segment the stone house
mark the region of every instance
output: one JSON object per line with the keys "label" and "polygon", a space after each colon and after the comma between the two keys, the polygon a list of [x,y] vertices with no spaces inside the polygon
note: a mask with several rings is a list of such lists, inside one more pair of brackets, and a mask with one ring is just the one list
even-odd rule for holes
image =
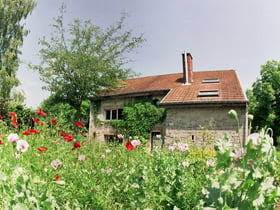
{"label": "stone house", "polygon": [[[117,134],[111,126],[107,122],[113,119],[120,119],[122,116],[122,111],[124,106],[129,103],[133,103],[137,98],[146,97],[150,97],[155,104],[166,109],[166,116],[164,122],[160,125],[155,125],[150,132],[152,141],[158,133],[164,137],[164,143],[169,144],[175,141],[188,141],[198,145],[206,144],[209,139],[215,140],[227,134],[236,143],[240,141],[244,144],[247,134],[247,107],[248,101],[241,87],[237,74],[235,70],[193,71],[193,59],[190,53],[182,55],[183,72],[179,73],[144,77],[126,80],[125,85],[121,88],[117,89],[113,92],[91,100],[91,104],[99,104],[97,113],[94,113],[97,118],[93,118],[93,111],[91,111],[90,122],[90,133],[94,135],[98,141],[104,141],[113,139]],[[237,125],[236,121],[228,117],[228,111],[233,109],[238,113],[239,119],[239,133],[236,132]]]}

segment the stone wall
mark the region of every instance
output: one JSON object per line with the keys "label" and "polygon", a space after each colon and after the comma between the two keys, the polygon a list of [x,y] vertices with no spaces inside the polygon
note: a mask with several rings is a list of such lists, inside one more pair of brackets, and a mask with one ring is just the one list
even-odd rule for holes
{"label": "stone wall", "polygon": [[[215,142],[217,139],[222,137],[226,134],[231,138],[234,144],[239,145],[240,139],[243,144],[247,135],[247,111],[246,106],[241,107],[229,106],[215,106],[213,107],[210,106],[206,107],[179,107],[167,108],[166,114],[165,129],[165,145],[171,144],[175,141],[185,141],[193,143],[197,145],[206,145]],[[238,113],[240,125],[239,134],[236,132],[237,126],[237,122],[228,116],[228,110],[233,109]]]}

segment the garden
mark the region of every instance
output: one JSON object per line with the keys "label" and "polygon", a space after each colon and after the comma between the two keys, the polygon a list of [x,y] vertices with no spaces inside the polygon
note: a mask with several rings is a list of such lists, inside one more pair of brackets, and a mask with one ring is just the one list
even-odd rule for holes
{"label": "garden", "polygon": [[33,116],[30,124],[21,122],[16,112],[7,112],[6,116],[1,115],[0,144],[1,167],[0,172],[0,194],[1,198],[0,209],[148,209],[274,209],[279,198],[280,170],[279,157],[271,137],[271,130],[263,130],[259,133],[251,134],[248,138],[248,143],[245,148],[231,149],[230,139],[225,137],[216,141],[215,148],[200,148],[188,142],[174,142],[174,144],[159,150],[149,151],[145,141],[138,137],[127,138],[122,135],[117,136],[122,139],[124,143],[99,143],[88,137],[87,128],[83,122],[76,122],[69,126],[50,116],[40,108]]}

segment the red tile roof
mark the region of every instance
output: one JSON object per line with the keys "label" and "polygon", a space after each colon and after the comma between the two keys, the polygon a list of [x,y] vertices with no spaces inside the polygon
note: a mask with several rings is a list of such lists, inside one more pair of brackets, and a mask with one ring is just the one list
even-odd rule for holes
{"label": "red tile roof", "polygon": [[[116,95],[131,94],[154,91],[165,90],[169,91],[168,93],[161,102],[161,104],[169,104],[203,102],[247,102],[246,97],[242,89],[238,78],[235,70],[223,70],[219,71],[209,71],[193,72],[193,83],[189,84],[183,84],[183,75],[182,73],[163,75],[145,77],[133,79],[126,80],[126,85],[122,88],[118,89],[106,96],[112,95]],[[218,96],[204,97],[198,97],[199,91],[205,90],[218,90]],[[219,83],[202,83],[203,79],[212,79],[214,78],[219,79]]]}

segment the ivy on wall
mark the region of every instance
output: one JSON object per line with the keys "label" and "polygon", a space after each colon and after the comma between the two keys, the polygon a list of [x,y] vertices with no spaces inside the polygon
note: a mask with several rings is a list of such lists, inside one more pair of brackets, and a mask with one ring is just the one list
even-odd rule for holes
{"label": "ivy on wall", "polygon": [[125,106],[123,110],[123,119],[121,120],[115,120],[111,121],[111,125],[117,132],[122,134],[126,136],[132,136],[132,137],[136,136],[140,137],[149,138],[150,132],[153,126],[156,124],[163,122],[163,120],[165,116],[165,109],[161,108],[159,108],[155,105],[150,102],[144,101],[142,102],[137,102],[134,104]]}

